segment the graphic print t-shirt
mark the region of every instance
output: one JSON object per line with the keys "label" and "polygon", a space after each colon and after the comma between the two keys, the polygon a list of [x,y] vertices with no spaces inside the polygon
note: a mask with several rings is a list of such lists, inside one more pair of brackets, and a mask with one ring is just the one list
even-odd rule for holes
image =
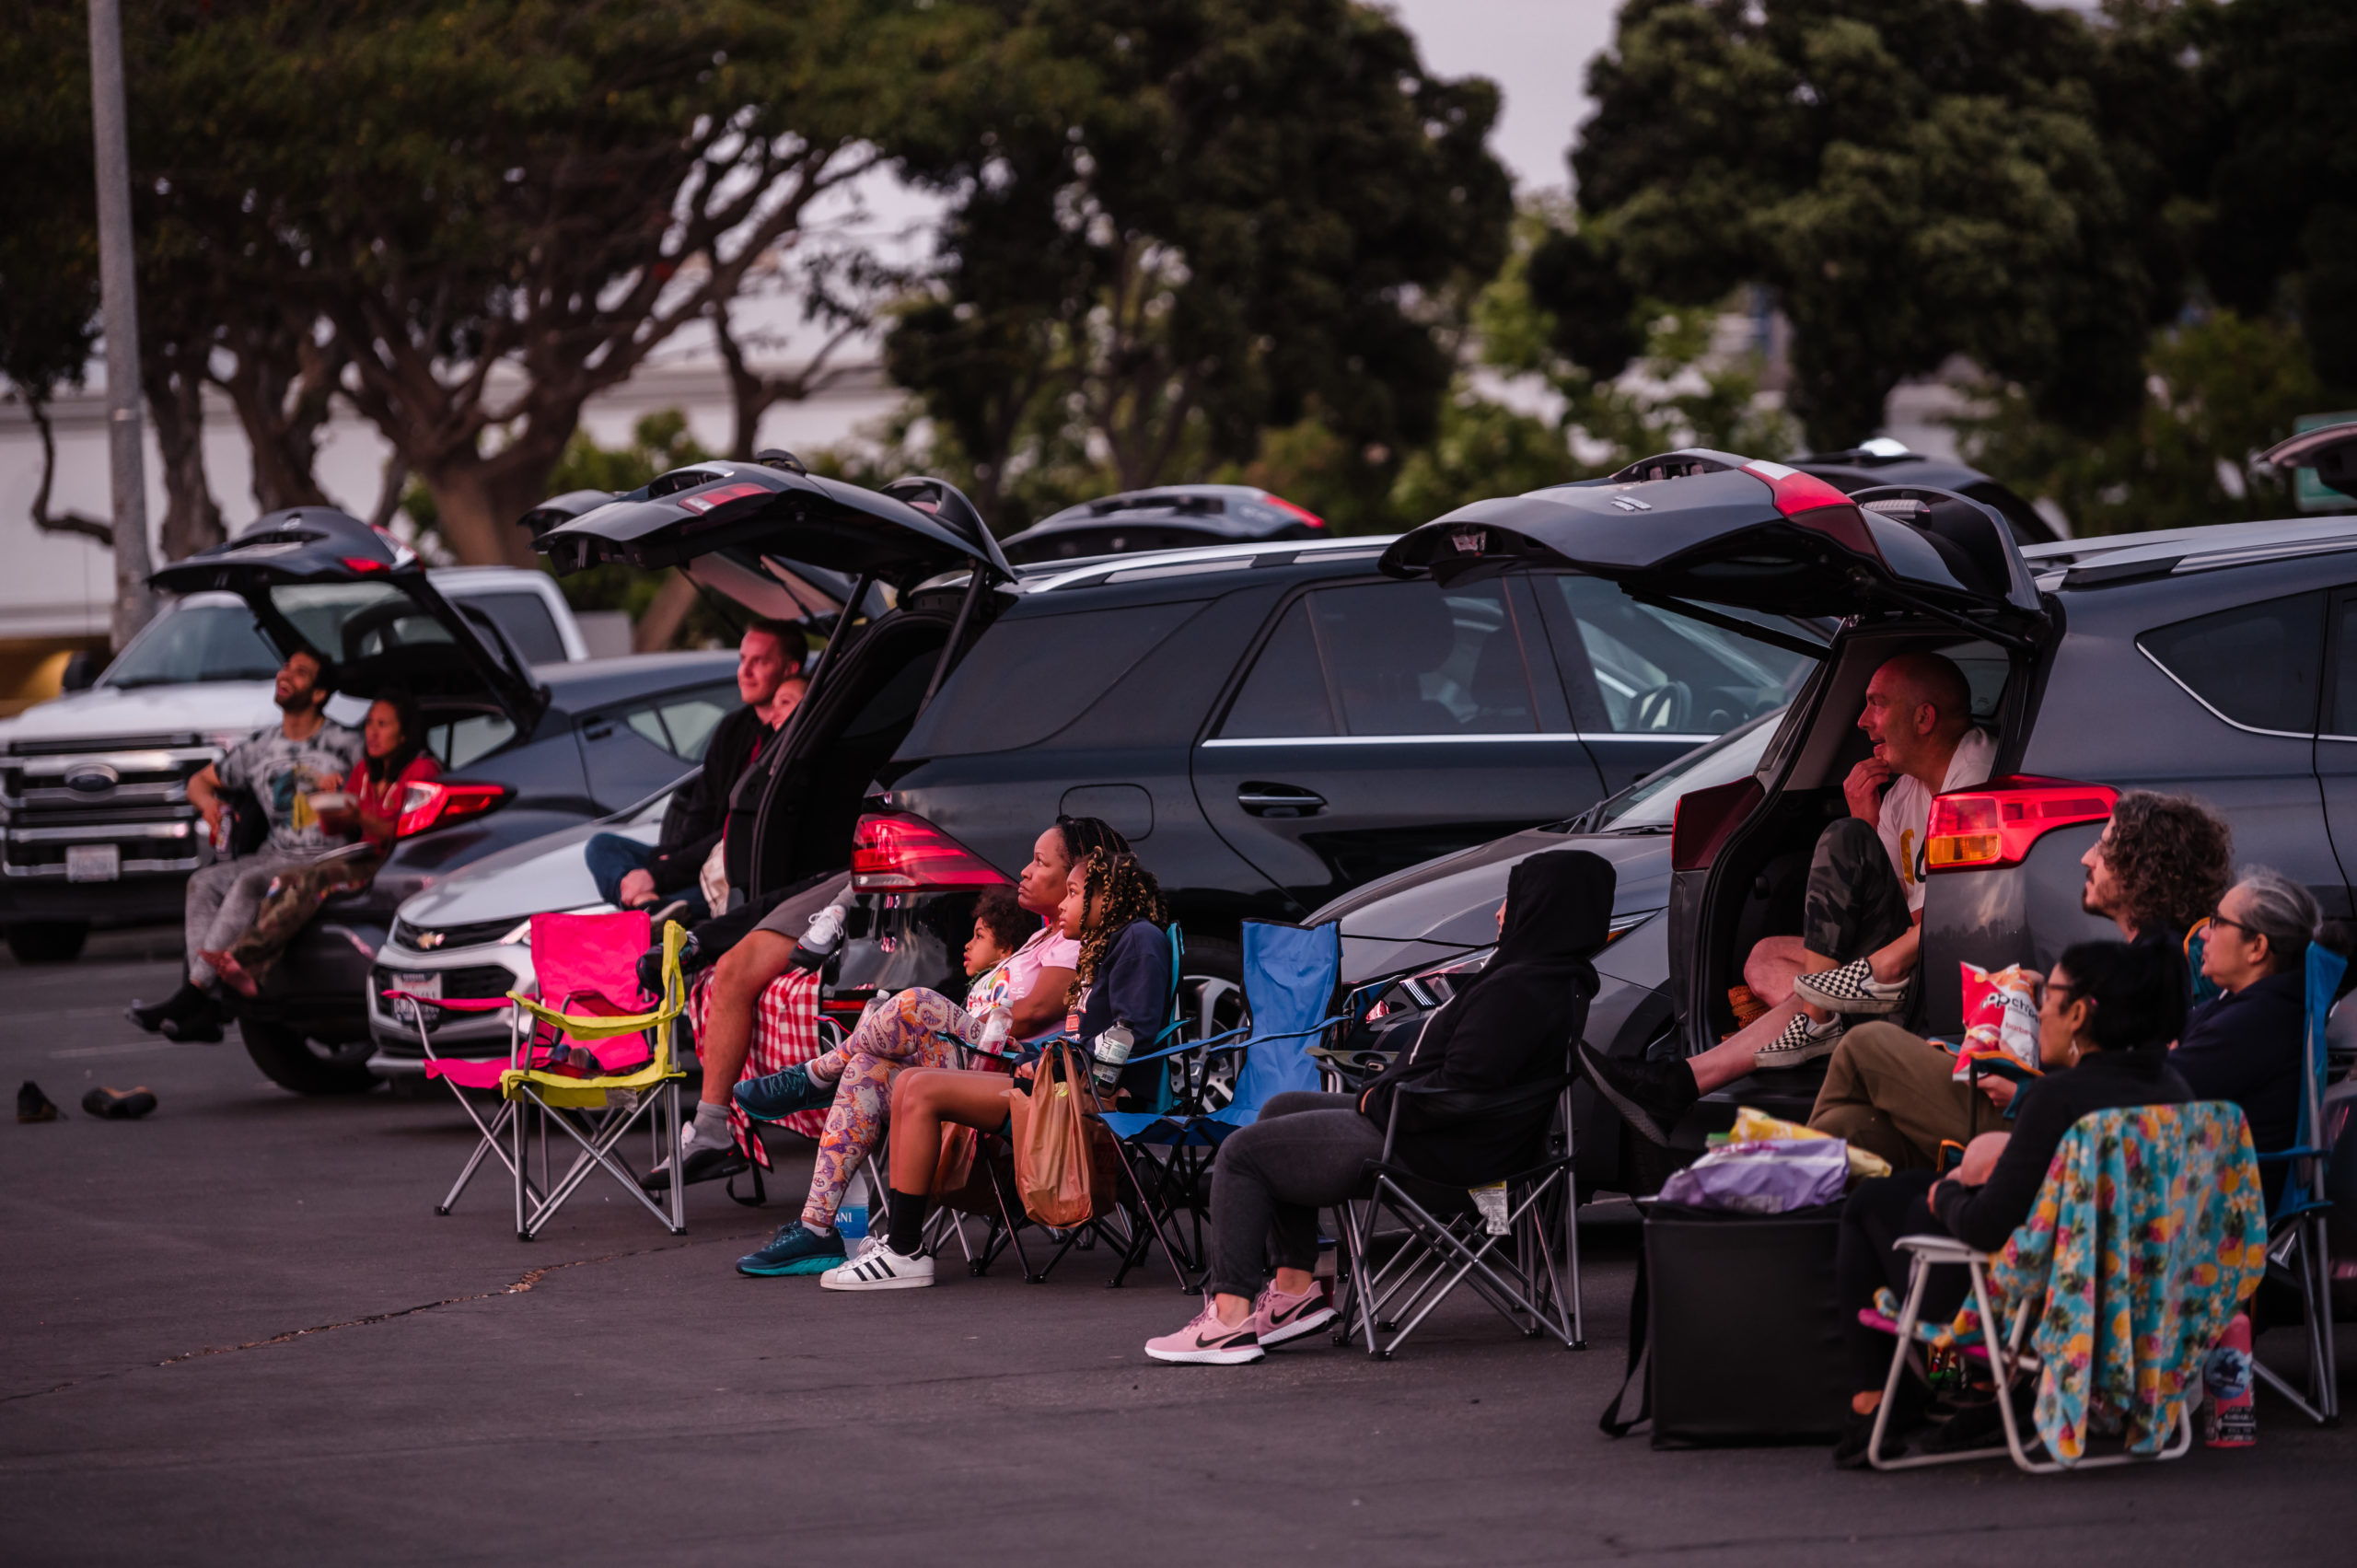
{"label": "graphic print t-shirt", "polygon": [[277,726],[256,732],[232,749],[215,767],[224,787],[250,789],[258,798],[269,826],[268,848],[292,852],[329,849],[347,841],[344,836],[329,834],[319,822],[308,797],[315,792],[340,792],[363,749],[362,736],[351,729],[327,721],[314,734],[299,741],[288,738]]}
{"label": "graphic print t-shirt", "polygon": [[[1910,912],[1921,912],[1924,902],[1925,836],[1933,793],[1911,775],[1899,775],[1886,793],[1881,804],[1877,832],[1904,887]],[[1944,779],[1940,794],[1984,784],[1991,774],[1996,746],[1994,737],[1976,728],[1968,732],[1958,744]]]}

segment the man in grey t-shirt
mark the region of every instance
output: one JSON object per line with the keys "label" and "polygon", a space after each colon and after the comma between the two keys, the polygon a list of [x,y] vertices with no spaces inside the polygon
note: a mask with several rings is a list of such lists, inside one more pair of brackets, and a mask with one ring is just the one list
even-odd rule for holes
{"label": "man in grey t-shirt", "polygon": [[323,708],[333,689],[333,669],[317,654],[302,648],[290,655],[276,675],[273,696],[284,715],[278,726],[257,731],[190,779],[187,795],[218,841],[226,790],[250,790],[258,800],[270,830],[264,844],[253,854],[205,866],[192,876],[186,891],[185,922],[188,975],[179,991],[161,1004],[132,1004],[127,1016],[140,1028],[175,1040],[210,1041],[222,1039],[222,1014],[213,993],[216,976],[201,953],[227,949],[252,922],[273,879],[286,867],[309,862],[348,841],[325,830],[311,805],[314,793],[341,791],[363,747],[358,733],[325,719]]}

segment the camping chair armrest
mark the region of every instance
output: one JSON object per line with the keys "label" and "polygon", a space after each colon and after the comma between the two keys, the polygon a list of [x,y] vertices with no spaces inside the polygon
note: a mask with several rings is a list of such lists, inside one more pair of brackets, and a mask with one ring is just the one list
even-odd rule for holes
{"label": "camping chair armrest", "polygon": [[[1252,1035],[1248,1029],[1240,1029],[1200,1043],[1208,1051],[1245,1051],[1265,1042],[1319,1035],[1337,1022],[1349,1021],[1340,1015],[1321,1020],[1318,1024],[1306,1028],[1266,1035]],[[1248,1039],[1234,1040],[1237,1035],[1250,1035]],[[1234,1043],[1221,1043],[1230,1040]]]}
{"label": "camping chair armrest", "polygon": [[2283,1149],[2268,1152],[2255,1152],[2253,1156],[2257,1163],[2263,1165],[2283,1163],[2300,1159],[2330,1156],[2331,1151],[2328,1148],[2304,1145],[2293,1145]]}
{"label": "camping chair armrest", "polygon": [[450,1011],[467,1013],[500,1011],[511,1005],[510,998],[483,999],[480,998],[446,998],[423,996],[401,989],[386,989],[379,995],[388,1000],[405,1000]]}
{"label": "camping chair armrest", "polygon": [[1893,1246],[1922,1256],[1930,1262],[1964,1264],[1977,1257],[1986,1260],[1991,1254],[1979,1252],[1958,1238],[1938,1234],[1918,1234],[1896,1237]]}

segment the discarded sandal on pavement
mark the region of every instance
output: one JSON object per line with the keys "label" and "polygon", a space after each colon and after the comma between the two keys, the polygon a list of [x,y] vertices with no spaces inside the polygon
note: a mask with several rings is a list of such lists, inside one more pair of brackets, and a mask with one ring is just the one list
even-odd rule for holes
{"label": "discarded sandal on pavement", "polygon": [[144,1085],[126,1091],[106,1086],[92,1087],[83,1098],[82,1107],[87,1113],[96,1118],[126,1120],[138,1119],[153,1111],[157,1106],[157,1096]]}

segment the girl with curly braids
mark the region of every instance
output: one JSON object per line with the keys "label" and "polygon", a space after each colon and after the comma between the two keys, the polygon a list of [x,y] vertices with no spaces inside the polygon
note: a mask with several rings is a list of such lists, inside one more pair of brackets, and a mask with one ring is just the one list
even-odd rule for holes
{"label": "girl with curly braids", "polygon": [[[1161,923],[1165,912],[1157,881],[1127,853],[1098,850],[1074,866],[1059,918],[1063,933],[1081,944],[1068,1025],[1085,1045],[1118,1022],[1138,1041],[1151,1040],[1168,1015],[1172,955]],[[1010,1126],[1008,1081],[998,1074],[920,1067],[903,1073],[894,1084],[891,1102],[888,1232],[866,1250],[819,1277],[822,1287],[838,1290],[876,1290],[922,1287],[934,1283],[934,1260],[922,1253],[923,1225],[946,1123],[997,1132]],[[1113,1098],[1143,1088],[1159,1064],[1131,1068]]]}

